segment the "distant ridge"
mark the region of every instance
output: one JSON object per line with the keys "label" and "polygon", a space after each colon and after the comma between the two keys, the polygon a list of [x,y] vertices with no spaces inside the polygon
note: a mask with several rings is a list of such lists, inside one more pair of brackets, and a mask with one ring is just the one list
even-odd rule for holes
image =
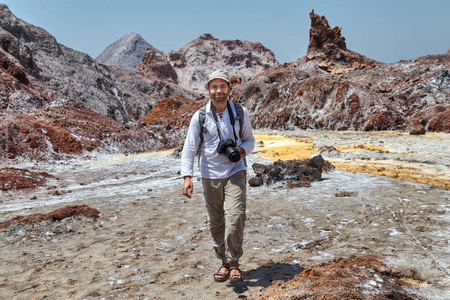
{"label": "distant ridge", "polygon": [[232,75],[239,77],[245,81],[250,80],[260,73],[269,68],[280,66],[273,52],[258,42],[252,42],[238,39],[230,40],[221,40],[216,38],[209,33],[205,33],[177,50],[173,50],[167,53],[157,50],[149,49],[146,53],[141,63],[136,70],[140,74],[148,78],[158,78],[171,81],[185,89],[197,93],[208,93],[204,86],[210,72],[216,69],[225,69]]}
{"label": "distant ridge", "polygon": [[106,65],[113,65],[121,67],[127,69],[131,70],[135,70],[136,68],[142,60],[146,51],[148,48],[155,49],[152,45],[147,42],[138,34],[133,32],[122,37],[107,47],[103,53],[99,55],[96,59],[97,62]]}

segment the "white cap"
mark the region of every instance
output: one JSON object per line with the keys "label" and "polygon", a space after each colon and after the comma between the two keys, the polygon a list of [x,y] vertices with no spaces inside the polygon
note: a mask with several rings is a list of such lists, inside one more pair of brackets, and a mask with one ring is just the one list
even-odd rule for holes
{"label": "white cap", "polygon": [[216,79],[220,79],[224,80],[230,84],[230,78],[228,72],[224,70],[220,69],[211,73],[208,78],[208,81],[205,86],[206,89],[209,90],[209,84],[211,80]]}

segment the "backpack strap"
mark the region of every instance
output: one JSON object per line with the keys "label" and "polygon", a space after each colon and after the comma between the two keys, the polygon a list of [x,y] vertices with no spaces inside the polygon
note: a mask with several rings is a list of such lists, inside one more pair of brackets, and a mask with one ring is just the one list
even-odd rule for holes
{"label": "backpack strap", "polygon": [[[237,115],[236,119],[239,120],[240,125],[239,136],[242,142],[242,137],[243,137],[242,133],[244,117],[243,107],[240,104],[234,103],[235,108]],[[247,162],[245,157],[244,159],[244,163],[247,168]]]}
{"label": "backpack strap", "polygon": [[244,115],[242,106],[240,104],[234,103],[235,109],[237,113],[237,118],[235,119],[239,120],[240,124],[239,136],[242,141],[242,132],[244,116],[242,115]]}
{"label": "backpack strap", "polygon": [[201,147],[203,143],[204,137],[203,135],[205,131],[206,125],[206,105],[199,109],[199,120],[200,130],[199,134],[200,136],[200,140],[199,147],[198,147],[196,155],[200,155]]}

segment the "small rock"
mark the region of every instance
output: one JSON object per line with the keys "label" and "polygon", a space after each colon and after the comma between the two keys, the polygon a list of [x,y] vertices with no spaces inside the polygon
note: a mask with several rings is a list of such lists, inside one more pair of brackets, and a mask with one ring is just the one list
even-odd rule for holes
{"label": "small rock", "polygon": [[263,177],[257,177],[259,176],[255,177],[254,177],[250,179],[249,180],[248,182],[250,186],[254,187],[262,185],[264,181]]}
{"label": "small rock", "polygon": [[415,126],[411,126],[409,129],[409,134],[412,135],[424,135],[426,132],[425,127],[422,125],[417,125]]}

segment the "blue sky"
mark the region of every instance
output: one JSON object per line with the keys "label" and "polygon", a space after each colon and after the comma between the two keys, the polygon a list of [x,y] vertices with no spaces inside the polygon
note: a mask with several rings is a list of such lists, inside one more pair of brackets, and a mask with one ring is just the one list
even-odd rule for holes
{"label": "blue sky", "polygon": [[364,0],[333,1],[329,0],[301,1],[287,0],[270,1],[264,0],[217,1],[213,0],[157,0],[0,0],[0,3],[5,3],[16,16],[34,25],[42,27],[55,37],[57,41],[71,48],[84,52],[95,58],[109,45],[126,34],[136,32],[157,49],[167,52],[178,49],[204,33],[210,33],[218,39],[242,39],[254,42],[260,42],[273,51],[280,63],[294,61],[306,54],[309,38],[310,19],[309,14],[313,8],[316,14],[326,16],[331,27],[342,26],[342,35],[346,38],[347,48],[373,59],[389,63],[431,54],[443,54],[450,48],[450,0],[389,0],[368,1]]}

